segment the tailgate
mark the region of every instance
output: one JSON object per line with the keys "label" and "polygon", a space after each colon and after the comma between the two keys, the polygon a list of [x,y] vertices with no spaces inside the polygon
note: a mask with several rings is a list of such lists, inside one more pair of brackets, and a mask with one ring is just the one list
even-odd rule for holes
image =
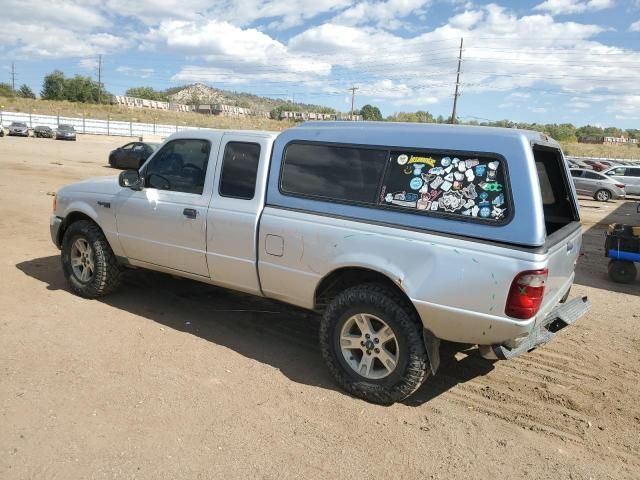
{"label": "tailgate", "polygon": [[548,239],[549,246],[548,254],[548,274],[543,303],[541,311],[546,312],[549,308],[553,308],[556,304],[565,294],[573,281],[575,268],[578,256],[581,248],[582,238],[582,234],[580,224],[576,222],[567,226],[556,232]]}

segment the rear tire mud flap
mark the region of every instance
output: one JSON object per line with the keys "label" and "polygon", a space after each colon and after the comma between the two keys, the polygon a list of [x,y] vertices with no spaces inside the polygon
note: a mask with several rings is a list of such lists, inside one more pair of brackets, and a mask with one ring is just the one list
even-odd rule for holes
{"label": "rear tire mud flap", "polygon": [[440,339],[435,336],[431,331],[427,329],[423,329],[423,337],[426,350],[430,365],[432,375],[435,375],[440,365]]}

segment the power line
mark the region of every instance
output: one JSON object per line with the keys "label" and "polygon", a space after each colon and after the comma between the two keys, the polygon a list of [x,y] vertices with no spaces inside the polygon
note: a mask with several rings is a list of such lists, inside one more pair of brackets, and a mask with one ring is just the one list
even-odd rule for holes
{"label": "power line", "polygon": [[11,75],[10,73],[11,78],[12,90],[15,91],[15,80],[16,76],[15,69],[15,64],[16,63],[12,62],[11,67]]}
{"label": "power line", "polygon": [[349,89],[352,93],[351,106],[351,119],[353,122],[354,118],[354,107],[355,93],[357,89],[359,88],[354,86]]}
{"label": "power line", "polygon": [[98,102],[100,105],[102,98],[102,84],[101,80],[102,76],[102,56],[101,53],[98,57]]}
{"label": "power line", "polygon": [[458,62],[456,83],[455,86],[454,100],[451,121],[452,125],[456,123],[456,116],[457,102],[459,95],[460,76],[463,46],[463,37],[460,40],[460,48]]}

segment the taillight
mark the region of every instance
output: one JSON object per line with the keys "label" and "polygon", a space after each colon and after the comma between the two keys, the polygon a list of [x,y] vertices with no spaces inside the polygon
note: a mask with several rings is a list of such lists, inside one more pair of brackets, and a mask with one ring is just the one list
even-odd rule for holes
{"label": "taillight", "polygon": [[625,188],[625,185],[623,184],[615,184],[616,187],[623,189]]}
{"label": "taillight", "polygon": [[546,282],[548,275],[548,269],[543,269],[521,272],[515,277],[511,285],[506,305],[505,312],[508,316],[519,319],[529,319],[536,315],[541,305],[543,299]]}

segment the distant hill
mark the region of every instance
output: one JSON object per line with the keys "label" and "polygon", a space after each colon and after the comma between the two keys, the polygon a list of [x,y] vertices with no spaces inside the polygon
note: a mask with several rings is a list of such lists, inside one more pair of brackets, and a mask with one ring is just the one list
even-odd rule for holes
{"label": "distant hill", "polygon": [[324,113],[335,113],[335,109],[319,105],[300,103],[293,103],[290,101],[260,96],[242,92],[238,92],[218,89],[200,83],[196,83],[192,85],[171,88],[162,92],[172,103],[192,104],[198,104],[219,103],[253,109],[260,111],[270,112],[274,109],[296,111],[310,111]]}

